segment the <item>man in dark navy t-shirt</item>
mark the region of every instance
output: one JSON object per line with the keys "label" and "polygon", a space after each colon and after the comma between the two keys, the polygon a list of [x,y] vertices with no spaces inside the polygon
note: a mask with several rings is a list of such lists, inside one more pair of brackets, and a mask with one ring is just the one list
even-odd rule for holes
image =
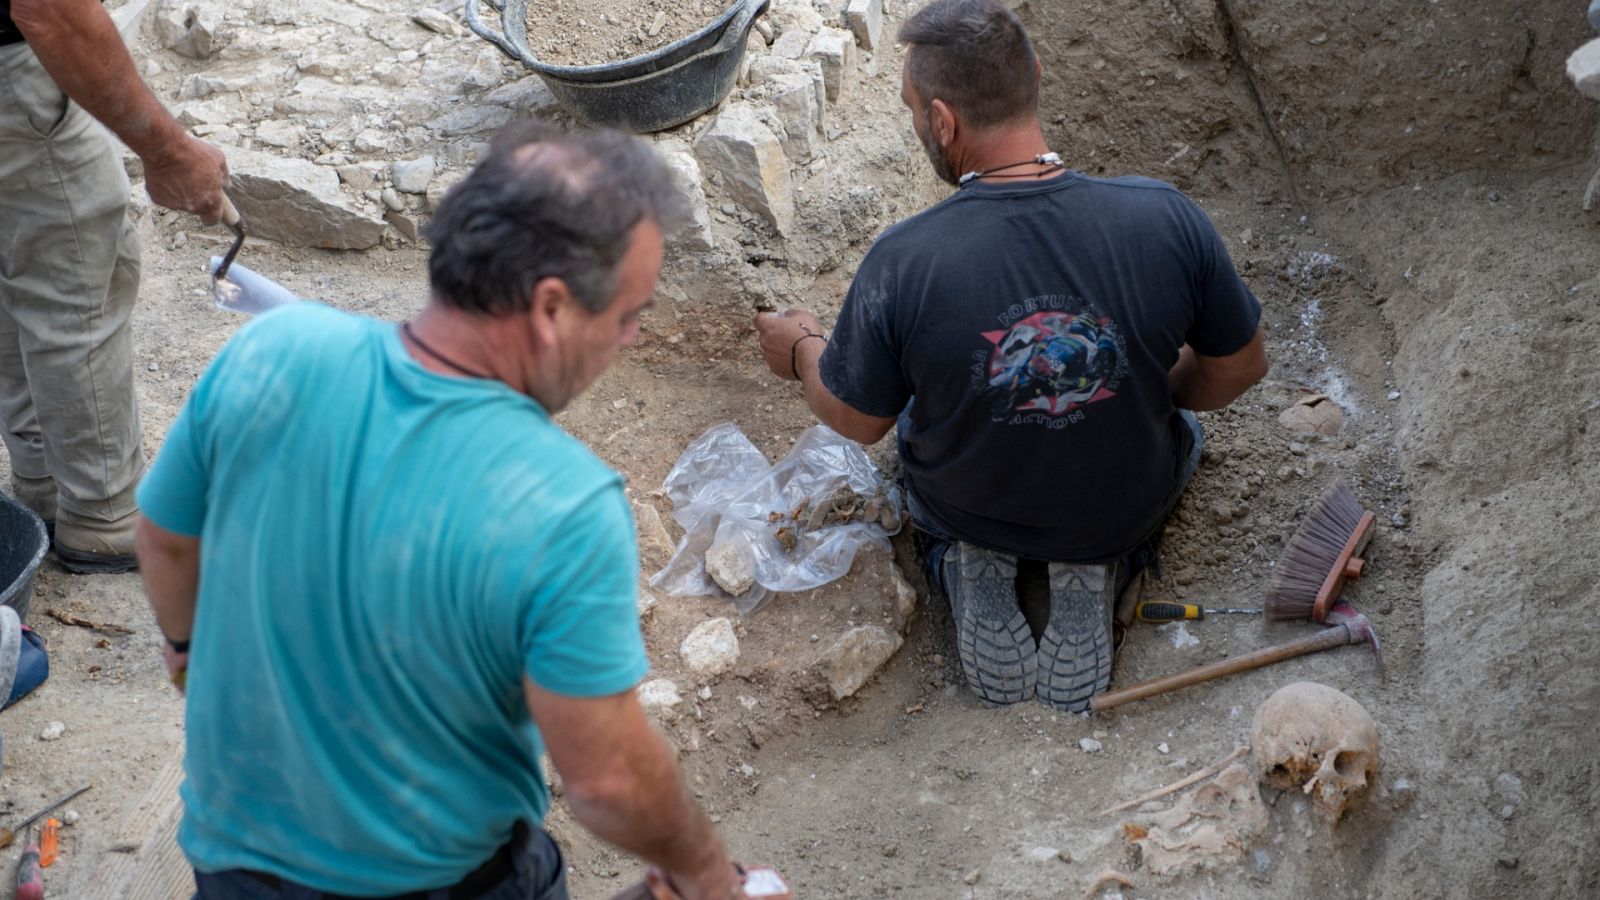
{"label": "man in dark navy t-shirt", "polygon": [[[937,0],[905,22],[899,40],[909,45],[903,97],[936,172],[959,190],[946,201],[885,231],[861,264],[830,338],[810,315],[796,311],[758,317],[764,355],[775,373],[800,380],[817,417],[847,437],[872,444],[896,424],[913,519],[924,536],[930,570],[951,600],[966,681],[983,700],[1000,705],[1036,696],[1051,705],[1078,712],[1110,682],[1112,600],[1154,553],[1154,543],[1198,460],[1202,434],[1191,411],[1225,407],[1266,373],[1258,302],[1239,278],[1208,216],[1174,187],[1146,178],[1095,179],[1067,170],[1045,144],[1036,113],[1040,66],[1017,16],[992,0]],[[1018,558],[1049,561],[1051,610],[1041,634],[1034,636],[1020,610],[1014,583]]]}

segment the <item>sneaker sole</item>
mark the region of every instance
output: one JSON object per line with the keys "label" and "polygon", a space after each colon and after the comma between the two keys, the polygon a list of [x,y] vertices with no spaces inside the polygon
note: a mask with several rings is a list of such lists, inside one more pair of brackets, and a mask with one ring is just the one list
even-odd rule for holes
{"label": "sneaker sole", "polygon": [[1037,649],[1015,593],[1016,563],[1012,559],[962,543],[952,547],[947,562],[953,555],[954,577],[946,579],[960,595],[956,619],[957,647],[966,683],[986,706],[999,706],[1020,703],[1035,694]]}
{"label": "sneaker sole", "polygon": [[54,548],[59,563],[68,571],[75,574],[121,574],[138,569],[138,559],[134,554],[112,555],[95,554],[75,551],[58,545]]}
{"label": "sneaker sole", "polygon": [[1039,644],[1038,699],[1051,706],[1072,713],[1087,712],[1091,696],[1108,689],[1114,649],[1112,642],[1112,592],[1115,582],[1112,565],[1077,565],[1050,563],[1049,568],[1050,617]]}

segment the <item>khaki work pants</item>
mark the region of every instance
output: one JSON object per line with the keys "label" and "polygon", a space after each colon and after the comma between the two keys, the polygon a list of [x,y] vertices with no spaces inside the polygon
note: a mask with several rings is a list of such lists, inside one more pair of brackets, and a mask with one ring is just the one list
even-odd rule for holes
{"label": "khaki work pants", "polygon": [[26,478],[54,477],[62,510],[85,519],[114,520],[135,510],[134,488],[145,467],[133,379],[130,319],[138,287],[140,268],[137,236],[126,215],[130,187],[118,154],[104,128],[62,93],[24,43],[0,47],[0,431],[16,475]]}

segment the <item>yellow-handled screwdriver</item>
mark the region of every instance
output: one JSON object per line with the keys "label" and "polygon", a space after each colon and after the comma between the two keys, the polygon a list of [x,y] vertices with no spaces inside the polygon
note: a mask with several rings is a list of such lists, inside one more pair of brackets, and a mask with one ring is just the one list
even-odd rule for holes
{"label": "yellow-handled screwdriver", "polygon": [[1136,609],[1136,618],[1140,621],[1148,623],[1165,623],[1184,620],[1202,620],[1208,615],[1223,614],[1261,614],[1264,610],[1257,608],[1207,608],[1197,604],[1163,601],[1148,601],[1139,604]]}

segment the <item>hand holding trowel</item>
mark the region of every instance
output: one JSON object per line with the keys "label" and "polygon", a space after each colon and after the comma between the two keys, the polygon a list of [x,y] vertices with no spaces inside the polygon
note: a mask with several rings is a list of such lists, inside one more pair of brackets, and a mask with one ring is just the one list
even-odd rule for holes
{"label": "hand holding trowel", "polygon": [[248,315],[254,315],[282,305],[298,302],[300,298],[273,281],[235,262],[245,240],[246,232],[244,220],[229,198],[223,195],[223,222],[235,233],[235,240],[223,257],[211,257],[209,268],[212,274],[211,298],[219,308]]}

